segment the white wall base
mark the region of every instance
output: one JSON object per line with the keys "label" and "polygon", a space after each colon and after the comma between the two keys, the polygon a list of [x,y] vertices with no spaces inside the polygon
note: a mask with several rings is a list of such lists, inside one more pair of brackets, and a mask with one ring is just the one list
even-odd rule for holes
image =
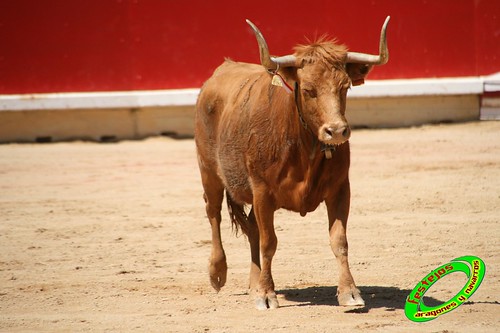
{"label": "white wall base", "polygon": [[[194,108],[199,89],[184,89],[180,90],[47,94],[21,95],[0,95],[0,142],[19,142],[54,141],[80,139],[100,141],[109,141],[123,139],[137,139],[155,135],[170,135],[189,136],[193,134]],[[360,87],[353,87],[348,95],[348,107],[347,116],[352,127],[388,127],[411,126],[429,123],[478,120],[483,119],[498,119],[498,97],[492,100],[480,99],[486,88],[490,91],[500,91],[500,81],[498,76],[491,77],[409,80],[396,80],[372,81]]]}

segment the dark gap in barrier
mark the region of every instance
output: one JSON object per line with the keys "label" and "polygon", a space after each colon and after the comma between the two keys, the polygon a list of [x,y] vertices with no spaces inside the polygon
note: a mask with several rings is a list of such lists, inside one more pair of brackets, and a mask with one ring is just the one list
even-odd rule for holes
{"label": "dark gap in barrier", "polygon": [[165,131],[160,133],[161,136],[168,137],[174,139],[180,140],[185,139],[192,139],[195,137],[191,134],[180,134],[174,131]]}
{"label": "dark gap in barrier", "polygon": [[36,137],[35,142],[40,143],[51,143],[53,141],[51,136],[39,136],[41,137]]}
{"label": "dark gap in barrier", "polygon": [[162,137],[163,136],[167,137],[176,138],[178,134],[178,133],[174,131],[164,131],[160,133]]}
{"label": "dark gap in barrier", "polygon": [[104,135],[100,137],[100,142],[105,143],[113,143],[118,142],[118,138],[116,136],[112,135]]}

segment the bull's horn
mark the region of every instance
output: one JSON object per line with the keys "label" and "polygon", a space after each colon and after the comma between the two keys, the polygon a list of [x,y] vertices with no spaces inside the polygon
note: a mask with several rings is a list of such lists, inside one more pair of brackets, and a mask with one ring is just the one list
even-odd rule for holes
{"label": "bull's horn", "polygon": [[348,52],[346,63],[359,63],[375,65],[382,65],[387,63],[389,59],[389,54],[387,46],[386,31],[388,23],[390,19],[388,15],[382,27],[381,31],[379,49],[379,55],[375,55],[353,52]]}
{"label": "bull's horn", "polygon": [[261,63],[266,69],[271,70],[275,70],[279,67],[294,67],[296,64],[296,56],[290,55],[279,57],[270,57],[269,50],[267,44],[262,34],[255,24],[253,24],[248,18],[246,21],[250,26],[254,32],[259,46],[259,48]]}

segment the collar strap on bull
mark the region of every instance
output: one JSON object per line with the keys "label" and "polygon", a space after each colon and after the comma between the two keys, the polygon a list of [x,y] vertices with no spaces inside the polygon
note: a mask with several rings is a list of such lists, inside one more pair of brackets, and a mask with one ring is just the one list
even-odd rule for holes
{"label": "collar strap on bull", "polygon": [[301,109],[301,105],[299,99],[299,86],[298,82],[295,82],[294,87],[294,92],[295,102],[299,117],[299,119],[301,123],[305,130],[309,130],[308,127],[308,126],[303,117],[303,114]]}
{"label": "collar strap on bull", "polygon": [[[299,99],[299,86],[298,82],[295,82],[294,87],[294,92],[295,102],[299,117],[300,122],[305,130],[311,132],[314,142],[312,151],[310,157],[312,159],[316,153],[316,149],[318,141],[312,132],[308,127],[307,123],[305,122],[301,108],[301,105]],[[325,153],[325,157],[328,159],[332,158],[333,153],[336,149],[336,147],[332,145],[328,145],[324,143],[321,143],[321,151]]]}

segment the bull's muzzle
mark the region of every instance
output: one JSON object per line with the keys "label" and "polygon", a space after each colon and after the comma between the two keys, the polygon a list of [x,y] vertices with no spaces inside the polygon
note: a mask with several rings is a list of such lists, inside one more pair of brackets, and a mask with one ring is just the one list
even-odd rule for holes
{"label": "bull's muzzle", "polygon": [[319,140],[326,144],[331,145],[338,145],[343,143],[347,141],[350,137],[351,133],[351,129],[347,123],[343,123],[339,124],[325,124],[319,128],[318,136]]}

